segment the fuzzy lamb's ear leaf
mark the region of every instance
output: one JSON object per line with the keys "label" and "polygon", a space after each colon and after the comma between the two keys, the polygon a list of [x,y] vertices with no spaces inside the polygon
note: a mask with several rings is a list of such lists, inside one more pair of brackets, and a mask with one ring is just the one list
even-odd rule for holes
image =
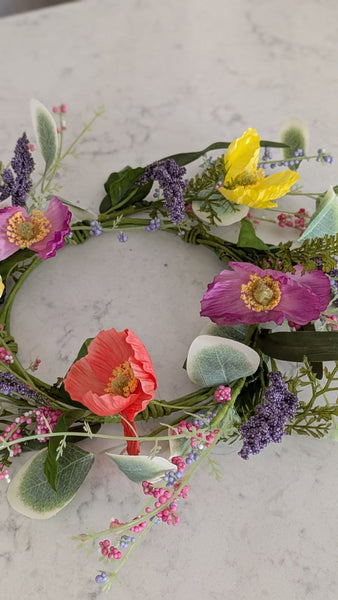
{"label": "fuzzy lamb's ear leaf", "polygon": [[53,117],[46,107],[42,103],[35,99],[31,99],[31,114],[36,137],[43,158],[45,162],[45,174],[48,171],[55,159],[57,152],[58,146],[57,129],[55,121]]}
{"label": "fuzzy lamb's ear leaf", "polygon": [[15,476],[9,485],[7,493],[7,497],[10,504],[16,511],[32,519],[47,519],[53,516],[71,501],[84,481],[94,461],[94,455],[68,442],[59,461],[59,467],[56,479],[57,492],[52,489],[44,473],[44,465],[48,449],[43,449],[28,460]]}
{"label": "fuzzy lamb's ear leaf", "polygon": [[252,374],[257,370],[260,360],[258,353],[248,346],[239,342],[229,339],[221,337],[206,335],[199,335],[192,343],[189,349],[187,360],[187,373],[190,379],[195,383],[204,387],[228,383]]}
{"label": "fuzzy lamb's ear leaf", "polygon": [[[283,155],[286,160],[291,160],[295,159],[294,154],[295,150],[302,150],[303,154],[306,154],[306,149],[308,145],[308,139],[309,137],[307,128],[305,124],[301,119],[293,118],[284,122],[281,128],[280,137],[282,142],[288,146],[283,149]],[[298,166],[294,164],[289,166],[290,170],[297,170]]]}
{"label": "fuzzy lamb's ear leaf", "polygon": [[337,235],[338,231],[338,198],[334,189],[330,186],[324,197],[319,204],[319,209],[312,219],[308,226],[297,241],[302,242],[307,239],[320,238],[326,236]]}
{"label": "fuzzy lamb's ear leaf", "polygon": [[146,480],[152,482],[158,481],[164,474],[168,470],[176,470],[175,465],[162,457],[157,457],[151,458],[147,456],[140,455],[136,456],[126,455],[119,455],[106,453],[116,464],[121,471],[131,480],[134,482],[139,483]]}

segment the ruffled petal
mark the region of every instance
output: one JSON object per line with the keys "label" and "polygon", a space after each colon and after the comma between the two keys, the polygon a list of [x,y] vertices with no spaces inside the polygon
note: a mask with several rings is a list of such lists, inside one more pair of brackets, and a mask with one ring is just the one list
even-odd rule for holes
{"label": "ruffled petal", "polygon": [[297,273],[293,274],[289,274],[291,279],[298,282],[299,284],[308,288],[314,293],[318,301],[319,310],[322,311],[326,309],[329,303],[330,299],[330,282],[329,278],[326,274],[319,270],[313,270],[313,271],[304,273],[304,275],[301,275],[302,270],[302,266],[296,265],[295,269]]}
{"label": "ruffled petal", "polygon": [[57,250],[64,246],[64,239],[70,232],[70,223],[72,215],[68,208],[56,197],[53,197],[50,201],[49,205],[44,215],[51,224],[51,230],[42,240],[31,245],[31,249],[35,251],[41,259],[45,260],[55,255]]}
{"label": "ruffled petal", "polygon": [[120,332],[113,328],[109,330],[101,330],[90,344],[88,350],[88,361],[94,373],[107,385],[114,369],[128,360],[132,351],[130,345],[126,342],[127,330]]}
{"label": "ruffled petal", "polygon": [[98,378],[91,368],[88,360],[88,356],[85,356],[74,363],[71,367],[64,381],[64,386],[66,390],[70,395],[72,399],[82,403],[84,397],[89,390],[94,393],[99,394],[104,394],[104,390],[106,386],[102,380]]}

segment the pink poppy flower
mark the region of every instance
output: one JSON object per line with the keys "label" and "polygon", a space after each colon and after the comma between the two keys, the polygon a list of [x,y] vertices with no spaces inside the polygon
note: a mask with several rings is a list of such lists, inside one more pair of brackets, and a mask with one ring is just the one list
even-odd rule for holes
{"label": "pink poppy flower", "polygon": [[[64,381],[64,387],[73,399],[83,404],[95,414],[102,416],[120,414],[125,436],[134,437],[136,430],[134,422],[135,416],[145,408],[153,397],[157,386],[156,378],[151,360],[145,347],[133,332],[127,329],[120,333],[113,328],[107,331],[101,331],[88,346],[88,354],[74,363],[70,369]],[[127,441],[127,453],[135,455],[140,453],[139,441]]]}
{"label": "pink poppy flower", "polygon": [[205,293],[201,302],[201,316],[206,316],[220,326],[235,325],[241,323],[250,324],[273,321],[279,325],[286,319],[294,322],[300,325],[304,325],[318,318],[320,314],[327,306],[329,302],[330,284],[329,278],[322,271],[317,270],[301,275],[302,266],[296,265],[294,274],[281,272],[269,269],[262,269],[250,263],[230,262],[231,270],[225,270],[216,276]]}
{"label": "pink poppy flower", "polygon": [[52,197],[46,210],[43,214],[40,210],[32,210],[31,215],[27,213],[26,208],[19,206],[10,206],[0,210],[0,260],[3,260],[20,249],[28,248],[36,252],[40,259],[47,259],[55,255],[56,251],[64,245],[64,237],[70,233],[69,225],[72,214],[64,204],[56,197]]}

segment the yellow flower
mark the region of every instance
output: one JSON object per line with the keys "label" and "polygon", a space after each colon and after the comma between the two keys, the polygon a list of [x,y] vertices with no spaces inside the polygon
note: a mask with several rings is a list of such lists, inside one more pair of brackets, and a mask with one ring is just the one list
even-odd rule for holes
{"label": "yellow flower", "polygon": [[299,180],[299,176],[297,172],[289,170],[285,170],[266,177],[262,168],[257,168],[259,159],[260,143],[260,138],[256,130],[250,128],[245,131],[241,137],[232,141],[224,158],[226,174],[223,186],[218,189],[226,199],[237,204],[244,205],[255,208],[269,208],[277,205],[277,203],[272,201],[277,199],[288,193],[292,185]]}
{"label": "yellow flower", "polygon": [[0,299],[2,295],[5,288],[4,283],[3,285],[1,274],[0,277]]}

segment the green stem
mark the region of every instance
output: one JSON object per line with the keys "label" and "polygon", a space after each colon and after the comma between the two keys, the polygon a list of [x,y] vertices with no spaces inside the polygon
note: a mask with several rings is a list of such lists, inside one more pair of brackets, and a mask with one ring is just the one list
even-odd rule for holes
{"label": "green stem", "polygon": [[5,305],[1,313],[0,318],[0,323],[3,324],[7,332],[10,333],[10,313],[15,296],[18,291],[25,280],[30,274],[42,261],[38,256],[33,258],[31,263],[20,276],[18,280],[15,284],[7,298]]}

